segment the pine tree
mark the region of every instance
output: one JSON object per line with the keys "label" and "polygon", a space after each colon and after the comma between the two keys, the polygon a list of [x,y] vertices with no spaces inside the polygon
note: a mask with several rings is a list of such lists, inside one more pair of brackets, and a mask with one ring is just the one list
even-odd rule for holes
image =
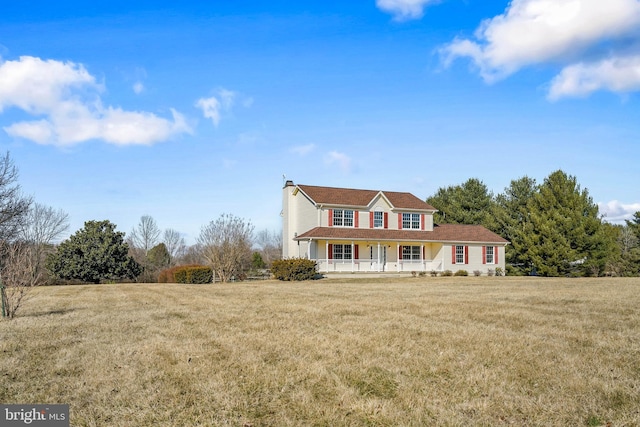
{"label": "pine tree", "polygon": [[538,273],[547,276],[572,275],[597,275],[604,271],[607,259],[614,243],[606,232],[599,217],[597,205],[593,202],[586,189],[581,189],[575,177],[570,176],[559,170],[549,175],[531,200],[530,207],[531,232],[524,236],[525,245],[532,263],[537,269]]}
{"label": "pine tree", "polygon": [[506,188],[504,194],[499,194],[496,198],[495,218],[496,226],[494,231],[512,243],[506,247],[506,261],[513,271],[509,273],[522,274],[529,274],[533,267],[531,258],[528,251],[529,238],[532,232],[532,225],[530,217],[531,202],[539,188],[535,180],[526,176],[519,179],[511,181],[510,186]]}

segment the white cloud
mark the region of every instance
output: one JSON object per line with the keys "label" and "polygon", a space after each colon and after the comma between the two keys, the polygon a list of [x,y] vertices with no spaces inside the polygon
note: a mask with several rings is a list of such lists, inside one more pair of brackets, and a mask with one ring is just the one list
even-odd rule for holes
{"label": "white cloud", "polygon": [[316,148],[316,144],[310,143],[309,144],[297,146],[291,148],[291,152],[295,153],[301,156],[304,156],[308,154]]}
{"label": "white cloud", "polygon": [[395,20],[402,21],[413,19],[418,19],[422,17],[424,12],[424,8],[429,4],[438,2],[438,0],[376,0],[376,4],[378,8],[393,15]]}
{"label": "white cloud", "polygon": [[[222,88],[218,90],[217,96],[213,96],[206,98],[202,98],[198,99],[195,105],[196,107],[201,109],[204,117],[212,120],[213,124],[217,127],[222,117],[222,113],[230,111],[233,107],[238,96],[236,92]],[[251,106],[253,102],[253,98],[249,98],[242,101],[242,105],[247,108]]]}
{"label": "white cloud", "polygon": [[336,165],[345,173],[351,171],[351,158],[345,154],[335,151],[330,151],[325,158],[325,163],[329,165]]}
{"label": "white cloud", "polygon": [[0,63],[0,113],[6,107],[16,107],[34,116],[44,116],[36,120],[17,122],[3,128],[10,136],[24,138],[41,144],[70,145],[96,139],[119,145],[143,144],[148,145],[165,140],[176,134],[191,132],[182,115],[172,109],[173,122],[148,112],[126,111],[119,108],[103,107],[99,95],[102,88],[81,64],[23,56],[19,60]]}
{"label": "white cloud", "polygon": [[134,92],[134,93],[139,94],[143,92],[145,88],[144,89],[144,84],[141,82],[139,81],[133,84],[132,88]]}
{"label": "white cloud", "polygon": [[564,68],[559,75],[552,80],[548,96],[553,101],[566,96],[586,96],[595,91],[604,90],[615,92],[624,92],[640,90],[640,54],[635,56],[611,58],[591,63],[578,63]]}
{"label": "white cloud", "polygon": [[475,40],[458,38],[441,50],[446,66],[458,57],[469,57],[477,67],[482,77],[488,82],[503,78],[527,66],[543,63],[565,63],[570,65],[581,61],[584,55],[593,54],[591,50],[607,45],[614,59],[622,54],[618,51],[618,43],[626,39],[638,39],[640,35],[640,1],[635,0],[520,0],[513,0],[504,13],[493,18],[483,21],[475,33]]}
{"label": "white cloud", "polygon": [[606,221],[613,223],[622,223],[626,220],[631,220],[635,212],[640,212],[640,203],[624,204],[616,200],[605,203],[598,203],[599,211],[601,215],[604,215]]}
{"label": "white cloud", "polygon": [[219,123],[220,119],[220,113],[221,105],[219,101],[214,96],[209,98],[200,98],[196,103],[196,107],[202,109],[204,117],[212,120],[213,124],[217,127]]}

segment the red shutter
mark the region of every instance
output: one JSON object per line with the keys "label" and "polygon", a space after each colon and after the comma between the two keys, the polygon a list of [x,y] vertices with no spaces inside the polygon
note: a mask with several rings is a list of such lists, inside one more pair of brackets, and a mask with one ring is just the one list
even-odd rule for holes
{"label": "red shutter", "polygon": [[357,260],[359,259],[359,245],[355,244],[357,245],[354,245],[354,259]]}
{"label": "red shutter", "polygon": [[402,229],[402,214],[400,213],[398,213],[398,228],[399,230]]}
{"label": "red shutter", "polygon": [[402,253],[403,247],[401,244],[399,247],[398,257],[398,261],[402,260]]}
{"label": "red shutter", "polygon": [[469,247],[467,246],[465,246],[465,262],[463,263],[468,264],[468,251]]}
{"label": "red shutter", "polygon": [[359,226],[359,211],[354,211],[354,224],[355,228],[358,228]]}
{"label": "red shutter", "polygon": [[494,247],[494,264],[498,264],[498,247],[496,247],[498,246]]}
{"label": "red shutter", "polygon": [[486,264],[486,246],[483,246],[482,249],[482,264]]}
{"label": "red shutter", "polygon": [[333,244],[329,244],[328,247],[328,259],[333,259]]}
{"label": "red shutter", "polygon": [[423,213],[420,218],[421,218],[421,229],[424,230],[425,230],[425,227],[426,217]]}
{"label": "red shutter", "polygon": [[384,212],[384,228],[387,229],[388,229],[388,212]]}
{"label": "red shutter", "polygon": [[452,245],[452,264],[456,264],[456,245]]}
{"label": "red shutter", "polygon": [[331,209],[329,209],[328,214],[328,226],[331,227],[333,222],[333,210]]}
{"label": "red shutter", "polygon": [[374,228],[374,213],[372,212],[370,212],[369,219],[369,226],[370,228]]}

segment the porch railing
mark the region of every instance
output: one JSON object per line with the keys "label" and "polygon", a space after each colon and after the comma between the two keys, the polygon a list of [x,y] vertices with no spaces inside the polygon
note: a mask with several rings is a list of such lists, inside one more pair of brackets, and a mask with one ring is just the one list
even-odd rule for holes
{"label": "porch railing", "polygon": [[423,271],[427,272],[434,271],[443,272],[442,260],[407,260],[380,262],[376,259],[357,259],[353,260],[331,259],[315,259],[319,272],[409,272],[414,271],[418,272]]}

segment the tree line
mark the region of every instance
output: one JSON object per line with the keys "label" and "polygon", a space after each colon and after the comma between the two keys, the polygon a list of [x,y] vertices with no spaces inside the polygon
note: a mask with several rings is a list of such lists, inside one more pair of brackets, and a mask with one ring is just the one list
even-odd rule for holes
{"label": "tree line", "polygon": [[18,182],[18,170],[8,153],[0,158],[0,287],[2,316],[12,318],[22,303],[28,298],[30,290],[37,285],[74,282],[93,283],[124,281],[157,281],[160,271],[177,265],[192,264],[205,264],[211,267],[219,280],[224,281],[240,278],[249,271],[263,269],[281,256],[281,234],[265,230],[256,233],[250,222],[226,213],[203,227],[195,245],[187,246],[181,233],[173,229],[160,230],[152,216],[144,215],[129,234],[116,230],[116,225],[107,220],[85,222],[84,227],[57,245],[57,241],[69,230],[69,215],[63,211],[35,202],[32,197],[24,195]]}
{"label": "tree line", "polygon": [[[0,289],[2,293],[2,314],[11,318],[28,295],[28,290],[39,284],[72,281],[96,283],[125,280],[155,282],[161,271],[179,265],[206,265],[211,267],[218,281],[226,281],[244,278],[249,271],[267,268],[281,256],[282,234],[264,230],[256,233],[251,222],[230,214],[225,214],[203,226],[195,244],[188,246],[180,233],[173,229],[161,230],[151,215],[144,215],[129,234],[116,230],[116,225],[107,220],[85,222],[84,227],[59,244],[55,242],[69,229],[69,217],[65,212],[38,203],[22,193],[18,180],[18,171],[8,153],[0,161]],[[537,274],[547,276],[640,276],[640,211],[622,225],[610,224],[601,216],[587,189],[581,188],[576,178],[559,170],[552,173],[540,184],[526,176],[512,181],[502,193],[494,195],[480,179],[472,178],[462,184],[441,188],[425,201],[438,209],[434,219],[436,223],[481,224],[510,241],[506,251],[507,275]]]}
{"label": "tree line", "polygon": [[587,189],[581,187],[575,177],[559,170],[552,173],[539,184],[533,179],[527,176],[511,181],[501,194],[494,195],[481,180],[473,177],[462,184],[440,188],[425,201],[439,210],[434,217],[435,223],[480,224],[510,241],[506,249],[506,262],[507,274],[516,275],[535,274],[545,276],[636,276],[640,274],[640,212],[636,212],[632,219],[621,225],[610,224],[600,214]]}

